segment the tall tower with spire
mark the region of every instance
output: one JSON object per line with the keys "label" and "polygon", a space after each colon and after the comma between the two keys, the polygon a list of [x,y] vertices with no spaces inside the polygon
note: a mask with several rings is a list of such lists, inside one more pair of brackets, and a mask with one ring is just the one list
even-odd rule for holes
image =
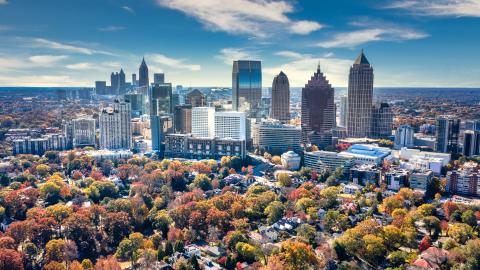
{"label": "tall tower with spire", "polygon": [[270,117],[274,119],[280,120],[282,122],[288,122],[290,119],[290,90],[288,77],[282,70],[279,74],[274,77],[272,85],[271,104],[271,108]]}
{"label": "tall tower with spire", "polygon": [[126,91],[126,81],[125,74],[123,70],[123,68],[121,68],[121,69],[118,76],[118,88],[119,94],[124,94]]}
{"label": "tall tower with spire", "polygon": [[362,48],[362,50],[350,69],[348,89],[348,105],[347,132],[349,137],[360,138],[372,136],[372,117],[373,95],[373,82],[374,78],[373,69],[366,57]]}
{"label": "tall tower with spire", "polygon": [[149,76],[148,67],[146,63],[144,58],[143,57],[142,62],[139,68],[139,87],[142,87],[147,86],[148,88],[149,82]]}
{"label": "tall tower with spire", "polygon": [[331,144],[331,131],[335,126],[335,114],[334,93],[334,89],[321,71],[320,67],[319,63],[316,71],[302,90],[301,124],[302,132],[302,142],[322,146]]}

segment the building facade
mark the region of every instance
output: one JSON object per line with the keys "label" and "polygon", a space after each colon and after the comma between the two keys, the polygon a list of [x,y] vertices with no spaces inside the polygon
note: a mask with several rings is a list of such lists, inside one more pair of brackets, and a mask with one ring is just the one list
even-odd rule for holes
{"label": "building facade", "polygon": [[144,58],[143,57],[142,62],[139,68],[139,83],[138,81],[139,87],[147,87],[148,89],[149,83],[149,72],[148,67],[146,63]]}
{"label": "building facade", "polygon": [[464,132],[463,147],[463,155],[470,157],[473,156],[480,155],[480,131],[474,130],[468,130]]}
{"label": "building facade", "polygon": [[171,114],[173,110],[172,103],[172,87],[171,83],[165,83],[161,84],[154,84],[151,89],[150,102],[151,109],[150,114],[155,115],[161,116],[167,114]]}
{"label": "building facade", "polygon": [[393,117],[393,113],[391,107],[386,103],[375,103],[372,108],[372,120],[371,137],[376,138],[387,138],[392,135]]}
{"label": "building facade", "polygon": [[343,96],[340,98],[339,111],[339,123],[338,125],[342,127],[346,127],[347,126],[348,108],[348,96]]}
{"label": "building facade", "polygon": [[174,133],[186,134],[191,133],[192,133],[192,106],[188,104],[184,104],[186,105],[179,105],[174,108]]}
{"label": "building facade", "polygon": [[73,130],[73,148],[81,148],[86,146],[90,146],[95,147],[96,143],[96,134],[95,119],[91,118],[80,118],[72,120]]}
{"label": "building facade", "polygon": [[99,115],[100,137],[100,148],[112,150],[121,149],[130,149],[132,146],[131,112],[131,104],[127,101],[115,100],[112,107],[103,108]]}
{"label": "building facade", "polygon": [[458,153],[458,148],[460,128],[460,119],[456,118],[452,116],[439,116],[436,120],[436,136],[435,151],[445,153]]}
{"label": "building facade", "polygon": [[270,112],[270,118],[278,120],[287,124],[290,120],[290,89],[288,77],[281,71],[279,74],[274,77],[272,85],[271,99]]}
{"label": "building facade", "polygon": [[163,73],[154,73],[154,84],[161,84],[165,83],[165,74]]}
{"label": "building facade", "polygon": [[194,107],[203,107],[207,106],[206,97],[206,96],[197,89],[195,89],[191,91],[186,95],[185,103],[191,105],[192,109]]}
{"label": "building facade", "polygon": [[324,75],[320,70],[320,65],[318,65],[317,70],[302,90],[301,106],[301,118],[302,142],[306,144],[325,145],[331,145],[332,130],[335,126],[335,117],[334,90]]}
{"label": "building facade", "polygon": [[215,133],[215,107],[196,107],[192,109],[192,113],[191,132],[193,136],[198,137],[214,137]]}
{"label": "building facade", "polygon": [[261,62],[259,61],[243,60],[233,61],[232,80],[232,107],[234,111],[247,112],[250,117],[256,117],[260,105],[262,94],[262,77]]}
{"label": "building facade", "polygon": [[342,167],[345,174],[349,172],[350,168],[355,164],[353,158],[349,157],[342,156],[335,152],[323,151],[314,151],[312,152],[304,152],[304,166],[315,170],[318,172],[325,170],[332,172],[334,172],[337,168]]}
{"label": "building facade", "polygon": [[247,140],[247,122],[246,113],[242,112],[228,111],[222,112],[215,112],[214,125],[214,131],[215,137],[222,139]]}
{"label": "building facade", "polygon": [[348,109],[347,132],[349,137],[361,138],[364,137],[369,137],[371,133],[372,123],[373,88],[373,83],[374,79],[373,68],[362,51],[355,61],[350,69],[348,89]]}
{"label": "building facade", "polygon": [[160,116],[156,115],[151,115],[150,119],[152,147],[152,151],[163,152],[164,148],[165,136],[169,134],[173,133],[173,120],[171,115],[164,115]]}
{"label": "building facade", "polygon": [[253,145],[254,147],[275,155],[284,153],[290,150],[298,152],[301,147],[300,143],[301,139],[301,128],[297,126],[282,123],[276,120],[267,120],[252,125],[252,129]]}
{"label": "building facade", "polygon": [[394,148],[396,149],[400,149],[404,147],[410,148],[414,146],[414,132],[413,128],[409,125],[401,125],[396,129],[395,133],[395,137]]}
{"label": "building facade", "polygon": [[460,194],[465,195],[476,196],[480,194],[479,178],[480,174],[478,171],[473,168],[464,168],[457,171],[449,171],[447,174],[447,182],[446,191],[452,194]]}

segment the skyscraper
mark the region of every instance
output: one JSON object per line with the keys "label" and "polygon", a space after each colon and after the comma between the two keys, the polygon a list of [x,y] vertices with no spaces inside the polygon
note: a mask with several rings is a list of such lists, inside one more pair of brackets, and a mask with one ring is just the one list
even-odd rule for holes
{"label": "skyscraper", "polygon": [[192,109],[192,129],[191,131],[193,136],[198,137],[213,137],[215,134],[215,107],[196,107]]}
{"label": "skyscraper", "polygon": [[154,84],[163,84],[165,82],[165,78],[164,73],[154,73]]}
{"label": "skyscraper", "polygon": [[460,128],[460,119],[456,118],[452,116],[439,116],[436,120],[436,138],[435,149],[437,152],[450,153],[458,153],[458,143]]}
{"label": "skyscraper", "polygon": [[302,143],[309,143],[322,146],[331,144],[331,131],[335,124],[335,115],[334,90],[324,75],[320,70],[320,65],[318,65],[317,70],[302,90],[301,124],[302,132]]}
{"label": "skyscraper", "polygon": [[97,95],[103,95],[107,94],[106,91],[107,93],[106,81],[96,81],[95,84],[95,91]]}
{"label": "skyscraper", "polygon": [[464,132],[463,149],[463,155],[468,156],[468,157],[473,156],[480,155],[480,131],[474,130],[467,130]]}
{"label": "skyscraper", "polygon": [[185,103],[188,104],[189,104],[193,107],[202,107],[206,106],[206,96],[199,91],[201,90],[195,89],[187,93]]}
{"label": "skyscraper", "polygon": [[126,91],[126,83],[125,74],[123,70],[124,69],[121,69],[118,75],[118,94],[124,94]]}
{"label": "skyscraper", "polygon": [[100,132],[100,148],[113,150],[118,149],[130,149],[132,145],[131,115],[131,107],[128,101],[115,100],[112,107],[103,108],[99,116]]}
{"label": "skyscraper", "polygon": [[223,112],[215,112],[215,137],[223,139],[247,140],[247,120],[245,112],[225,111]]}
{"label": "skyscraper", "polygon": [[275,75],[272,85],[271,104],[270,113],[270,117],[278,120],[285,123],[290,120],[290,90],[288,77],[281,71],[276,77]]}
{"label": "skyscraper", "polygon": [[149,78],[148,67],[146,63],[144,58],[143,57],[142,62],[139,68],[139,87],[148,87],[149,85]]}
{"label": "skyscraper", "polygon": [[164,83],[162,84],[153,84],[151,91],[151,98],[150,102],[151,106],[151,115],[161,115],[170,114],[173,112],[172,103],[172,85],[169,83]]}
{"label": "skyscraper", "polygon": [[73,129],[73,147],[75,148],[89,146],[96,146],[95,127],[95,119],[91,118],[81,117],[83,118],[72,119]]}
{"label": "skyscraper", "polygon": [[257,117],[257,112],[260,105],[262,94],[262,78],[261,61],[239,60],[233,62],[232,81],[232,106],[235,111],[247,112],[250,117]]}
{"label": "skyscraper", "polygon": [[155,115],[151,115],[150,118],[152,138],[152,150],[155,151],[163,152],[164,146],[165,136],[168,134],[173,133],[173,120],[171,115],[161,115],[163,116]]}
{"label": "skyscraper", "polygon": [[132,86],[137,86],[137,77],[135,73],[132,73]]}
{"label": "skyscraper", "polygon": [[374,80],[373,68],[365,56],[363,50],[362,51],[355,61],[350,69],[348,91],[348,109],[347,132],[349,137],[357,137],[355,138],[367,137],[371,136],[372,122],[373,79]]}
{"label": "skyscraper", "polygon": [[340,114],[339,122],[339,126],[344,127],[346,127],[347,123],[348,111],[348,97],[346,96],[342,96],[340,99],[340,104],[339,108]]}
{"label": "skyscraper", "polygon": [[375,103],[372,107],[372,120],[371,137],[376,138],[387,138],[392,135],[393,113],[391,108],[388,103]]}
{"label": "skyscraper", "polygon": [[117,73],[112,72],[111,75],[111,93],[107,93],[110,94],[116,94],[118,93],[119,85],[119,74]]}
{"label": "skyscraper", "polygon": [[177,133],[183,134],[187,134],[192,132],[192,106],[188,104],[184,104],[186,105],[179,105],[174,107],[174,132]]}

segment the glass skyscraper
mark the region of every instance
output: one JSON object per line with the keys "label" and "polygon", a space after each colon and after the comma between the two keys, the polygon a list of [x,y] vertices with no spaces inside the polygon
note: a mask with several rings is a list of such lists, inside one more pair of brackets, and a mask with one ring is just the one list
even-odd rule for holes
{"label": "glass skyscraper", "polygon": [[232,102],[233,110],[244,112],[246,112],[252,117],[256,117],[259,109],[262,95],[262,80],[261,61],[240,60],[233,62],[232,81]]}

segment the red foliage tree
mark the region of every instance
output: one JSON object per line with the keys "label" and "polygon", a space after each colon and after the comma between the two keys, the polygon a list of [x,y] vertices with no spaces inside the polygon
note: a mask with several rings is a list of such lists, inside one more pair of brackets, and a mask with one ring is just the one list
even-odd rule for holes
{"label": "red foliage tree", "polygon": [[17,270],[24,270],[22,254],[14,250],[10,249],[0,249],[0,269]]}
{"label": "red foliage tree", "polygon": [[424,237],[421,241],[419,245],[419,249],[421,253],[422,252],[426,250],[430,247],[431,247],[431,239],[428,235]]}

